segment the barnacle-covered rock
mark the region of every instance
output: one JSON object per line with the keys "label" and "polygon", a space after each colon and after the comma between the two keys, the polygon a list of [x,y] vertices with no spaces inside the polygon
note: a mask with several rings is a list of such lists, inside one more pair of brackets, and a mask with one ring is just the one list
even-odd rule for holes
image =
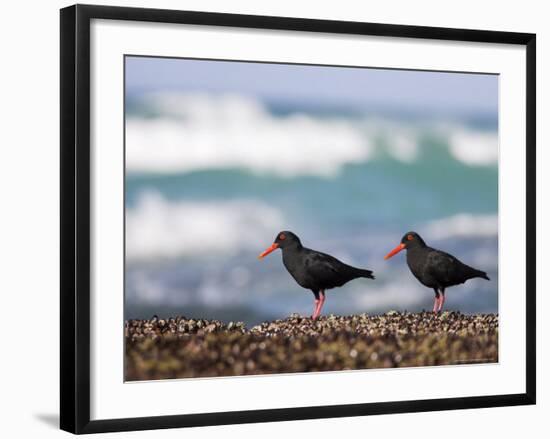
{"label": "barnacle-covered rock", "polygon": [[249,329],[241,322],[224,323],[218,320],[194,319],[179,316],[163,319],[156,316],[148,320],[127,320],[124,326],[126,345],[126,380],[133,380],[283,373],[295,372],[347,370],[373,368],[445,365],[498,361],[498,315],[492,314],[467,315],[456,312],[447,312],[437,315],[430,312],[412,313],[392,311],[381,315],[324,316],[316,320],[294,314],[284,319],[261,323]]}

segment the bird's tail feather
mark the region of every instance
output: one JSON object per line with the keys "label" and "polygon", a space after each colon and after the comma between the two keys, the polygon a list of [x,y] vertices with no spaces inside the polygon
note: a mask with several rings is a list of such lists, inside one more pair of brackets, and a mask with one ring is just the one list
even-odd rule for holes
{"label": "bird's tail feather", "polygon": [[477,277],[485,279],[489,281],[490,281],[490,279],[487,274],[487,273],[480,270],[475,270],[475,276],[473,277]]}
{"label": "bird's tail feather", "polygon": [[361,277],[372,279],[375,279],[374,274],[373,276],[373,271],[365,269],[357,269],[358,272]]}

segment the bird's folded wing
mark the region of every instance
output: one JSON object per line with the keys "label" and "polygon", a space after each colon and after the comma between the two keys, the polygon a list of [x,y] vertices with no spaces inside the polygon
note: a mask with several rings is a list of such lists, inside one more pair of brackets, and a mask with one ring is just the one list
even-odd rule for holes
{"label": "bird's folded wing", "polygon": [[348,272],[350,267],[333,257],[324,253],[316,252],[311,252],[305,259],[305,266],[308,274],[314,277],[318,283],[325,285],[328,287],[340,286],[348,280]]}
{"label": "bird's folded wing", "polygon": [[460,272],[463,265],[460,261],[453,256],[440,250],[433,250],[428,255],[427,267],[428,267],[429,274],[442,283],[449,284],[461,281],[460,276]]}

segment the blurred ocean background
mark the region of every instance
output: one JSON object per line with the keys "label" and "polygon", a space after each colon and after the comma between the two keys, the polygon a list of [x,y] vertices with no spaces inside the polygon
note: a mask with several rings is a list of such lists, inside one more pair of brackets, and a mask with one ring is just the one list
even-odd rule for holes
{"label": "blurred ocean background", "polygon": [[431,309],[434,293],[417,282],[407,268],[404,253],[385,262],[382,257],[399,243],[403,233],[414,229],[432,246],[450,252],[463,261],[488,272],[492,282],[475,280],[448,290],[446,308],[468,312],[498,312],[498,77],[491,75],[403,71],[128,57],[126,61],[126,267],[125,318],[177,315],[245,321],[249,325],[295,313],[311,315],[314,295],[296,284],[282,264],[280,251],[259,261],[256,256],[271,244],[279,230],[295,231],[305,246],[331,254],[347,263],[375,270],[376,281],[358,280],[328,292],[324,313],[346,314]]}

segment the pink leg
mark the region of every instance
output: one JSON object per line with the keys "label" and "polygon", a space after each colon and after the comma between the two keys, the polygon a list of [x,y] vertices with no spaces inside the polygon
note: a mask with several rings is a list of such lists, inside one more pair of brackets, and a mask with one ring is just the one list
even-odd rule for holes
{"label": "pink leg", "polygon": [[326,298],[324,290],[323,289],[320,293],[320,302],[318,311],[318,315],[320,315],[325,302]]}
{"label": "pink leg", "polygon": [[321,311],[325,301],[325,294],[323,290],[321,290],[320,293],[320,298],[317,305],[313,316],[311,317],[315,320],[318,318],[321,313]]}
{"label": "pink leg", "polygon": [[435,296],[434,301],[433,309],[433,313],[437,313],[438,312],[439,300],[439,296]]}
{"label": "pink leg", "polygon": [[314,304],[315,302],[314,310],[312,316],[313,319],[317,318],[315,317],[317,313],[319,306],[320,300],[316,298]]}
{"label": "pink leg", "polygon": [[438,310],[436,311],[440,312],[442,310],[445,300],[445,295],[441,293],[439,301]]}

